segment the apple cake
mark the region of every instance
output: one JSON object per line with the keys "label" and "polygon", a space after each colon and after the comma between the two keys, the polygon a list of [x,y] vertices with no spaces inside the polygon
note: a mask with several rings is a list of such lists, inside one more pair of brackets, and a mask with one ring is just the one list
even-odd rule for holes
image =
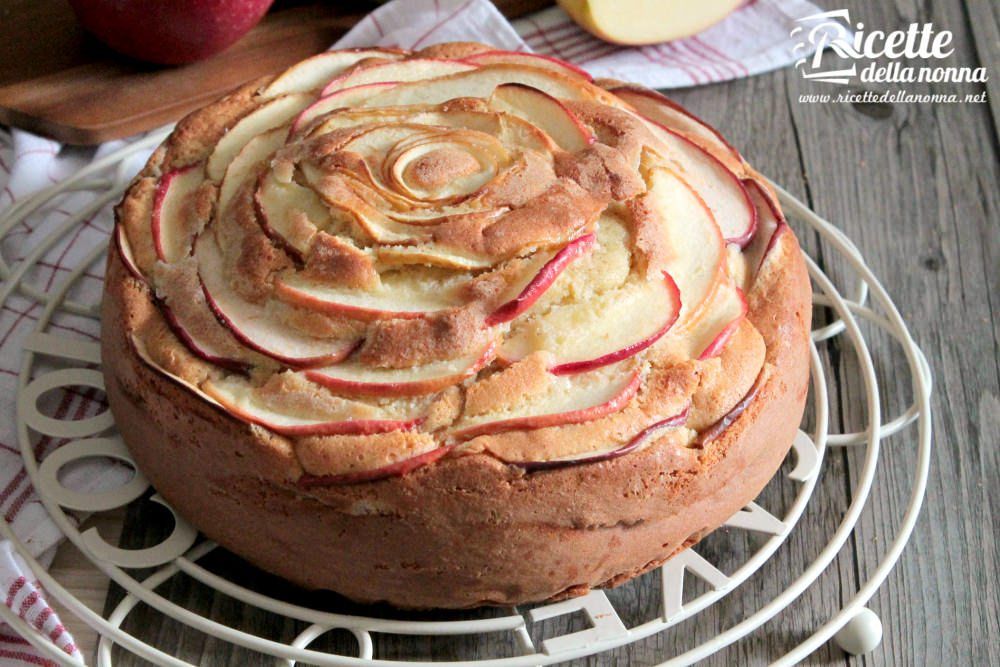
{"label": "apple cake", "polygon": [[503,605],[562,598],[625,582],[694,543],[752,500],[776,471],[793,441],[807,393],[810,288],[801,252],[768,185],[714,129],[654,91],[614,80],[595,80],[568,62],[469,43],[449,43],[417,51],[365,49],[326,52],[239,90],[183,119],[134,180],[118,208],[103,301],[103,365],[110,406],[136,463],[162,496],[204,534],[249,561],[302,587],[335,591],[354,600],[413,608]]}

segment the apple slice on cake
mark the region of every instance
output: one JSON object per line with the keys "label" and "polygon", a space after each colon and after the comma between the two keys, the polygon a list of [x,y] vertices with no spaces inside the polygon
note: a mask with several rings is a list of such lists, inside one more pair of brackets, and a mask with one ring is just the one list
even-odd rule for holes
{"label": "apple slice on cake", "polygon": [[481,66],[503,64],[513,64],[548,69],[566,75],[578,77],[588,82],[592,82],[592,77],[584,70],[568,62],[546,55],[533,53],[498,50],[477,53],[464,58],[465,62]]}
{"label": "apple slice on cake", "polygon": [[324,368],[306,371],[306,376],[310,380],[340,393],[355,395],[384,396],[414,396],[432,393],[459,383],[475,374],[490,363],[495,355],[495,344],[491,341],[487,346],[470,354],[453,359],[433,362],[419,366],[404,368],[379,368],[366,365],[355,359],[350,360]]}
{"label": "apple slice on cake", "polygon": [[623,365],[608,366],[588,373],[581,373],[569,376],[554,376],[544,396],[536,396],[508,409],[465,418],[456,424],[450,435],[459,440],[506,431],[534,429],[590,421],[621,410],[633,399],[641,384],[641,371],[633,367],[627,362]]}
{"label": "apple slice on cake", "polygon": [[371,58],[398,59],[402,57],[402,53],[384,49],[372,48],[374,49],[354,49],[331,51],[319,54],[306,59],[287,69],[266,86],[261,95],[268,97],[276,97],[292,93],[303,93],[318,89],[349,68],[364,60]]}
{"label": "apple slice on cake", "polygon": [[670,274],[664,273],[660,278],[648,280],[635,279],[616,289],[605,291],[589,299],[550,306],[544,312],[518,320],[513,326],[501,349],[500,356],[510,362],[522,359],[533,352],[543,350],[552,354],[555,360],[550,372],[558,375],[579,373],[629,358],[654,344],[671,328],[681,310],[681,294]]}
{"label": "apple slice on cake", "polygon": [[559,100],[536,88],[517,83],[499,85],[490,97],[489,103],[491,107],[519,117],[535,125],[552,138],[559,147],[570,152],[576,152],[584,149],[593,144],[596,138],[591,130]]}
{"label": "apple slice on cake", "polygon": [[357,340],[317,338],[303,334],[290,327],[280,316],[280,303],[259,304],[246,301],[233,290],[224,271],[224,259],[216,242],[210,233],[202,233],[195,245],[195,253],[199,267],[199,275],[206,300],[218,319],[228,328],[239,341],[248,347],[293,367],[314,367],[336,363],[347,357],[356,346]]}
{"label": "apple slice on cake", "polygon": [[708,151],[734,171],[739,170],[743,163],[741,156],[722,136],[716,129],[668,98],[651,89],[628,85],[611,88],[611,92],[630,105],[646,118],[663,126],[681,133]]}
{"label": "apple slice on cake", "polygon": [[194,236],[199,230],[195,228],[194,221],[193,199],[204,180],[204,163],[196,163],[169,172],[161,178],[154,196],[151,220],[151,233],[157,258],[165,262],[174,262],[189,254]]}
{"label": "apple slice on cake", "polygon": [[345,400],[340,402],[333,408],[320,411],[307,408],[292,410],[286,405],[278,406],[270,405],[250,383],[241,377],[231,376],[226,378],[208,380],[202,386],[202,390],[242,420],[261,426],[280,434],[296,436],[319,435],[370,434],[402,429],[412,429],[420,424],[424,418],[414,410],[409,414],[399,414],[402,410],[391,412],[377,407]]}
{"label": "apple slice on cake", "polygon": [[269,130],[289,124],[301,111],[314,100],[310,94],[298,93],[274,98],[265,102],[242,118],[220,138],[208,160],[206,171],[209,178],[216,182],[222,179],[229,164],[246,144],[255,137]]}
{"label": "apple slice on cake", "polygon": [[549,288],[570,263],[589,252],[595,246],[596,238],[595,234],[587,234],[572,241],[544,262],[539,270],[528,278],[527,282],[519,281],[512,285],[508,291],[517,295],[507,300],[493,311],[486,319],[487,326],[494,326],[511,321],[529,309]]}
{"label": "apple slice on cake", "polygon": [[471,71],[477,69],[476,65],[456,60],[424,58],[412,58],[410,59],[383,63],[349,71],[338,76],[329,82],[321,92],[324,97],[343,89],[367,84],[385,82],[421,82],[440,77]]}

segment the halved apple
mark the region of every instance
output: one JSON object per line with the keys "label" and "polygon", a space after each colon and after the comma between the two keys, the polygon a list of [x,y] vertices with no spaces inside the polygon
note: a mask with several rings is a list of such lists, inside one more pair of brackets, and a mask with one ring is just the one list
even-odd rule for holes
{"label": "halved apple", "polygon": [[589,73],[573,64],[557,58],[543,54],[498,50],[479,52],[462,60],[466,62],[482,66],[500,64],[517,64],[548,69],[562,73],[580,77],[588,82],[593,80]]}
{"label": "halved apple", "polygon": [[421,416],[415,415],[404,418],[355,418],[347,407],[342,415],[330,414],[309,416],[289,414],[272,409],[262,402],[248,382],[241,378],[228,377],[206,381],[202,386],[202,390],[240,419],[263,427],[280,434],[294,436],[319,435],[368,434],[415,428],[424,420]]}
{"label": "halved apple", "polygon": [[742,159],[738,151],[713,127],[665,96],[653,90],[639,86],[627,85],[610,89],[615,95],[632,106],[641,114],[654,122],[683,134],[725,163],[728,168],[735,171],[742,165]]}
{"label": "halved apple", "polygon": [[719,355],[748,312],[746,299],[740,288],[727,284],[722,284],[716,296],[712,299],[711,306],[700,320],[692,333],[693,356],[697,355],[698,359],[703,360]]}
{"label": "halved apple", "polygon": [[269,237],[286,248],[294,256],[301,260],[308,251],[310,242],[316,231],[327,226],[331,219],[330,211],[313,190],[299,185],[293,181],[286,183],[278,181],[273,172],[268,171],[261,175],[255,195],[255,205],[262,228]]}
{"label": "halved apple", "polygon": [[467,97],[489,98],[496,87],[508,83],[519,83],[536,88],[556,98],[563,99],[601,101],[613,104],[614,96],[576,77],[547,69],[522,65],[497,64],[484,66],[474,70],[437,78],[432,80],[402,83],[389,90],[375,95],[362,104],[366,107],[377,107],[422,104],[439,104],[456,98]]}
{"label": "halved apple", "polygon": [[697,321],[710,297],[725,279],[726,245],[711,212],[703,201],[682,177],[667,167],[656,167],[648,174],[649,188],[645,196],[651,199],[649,209],[659,212],[661,231],[671,251],[665,263],[666,271],[677,280],[682,306],[678,326],[686,330]]}
{"label": "halved apple", "polygon": [[485,320],[486,326],[495,326],[512,320],[530,308],[546,291],[569,264],[592,249],[596,241],[596,234],[587,234],[572,241],[560,250],[545,263],[538,272],[529,278],[527,283],[520,282],[512,285],[510,291],[518,294],[494,310]]}
{"label": "halved apple", "polygon": [[594,420],[622,409],[632,400],[641,384],[641,370],[630,370],[617,366],[588,373],[556,378],[543,400],[536,397],[521,406],[501,413],[481,415],[461,420],[450,434],[456,440],[465,440],[476,436],[512,430],[526,430]]}
{"label": "halved apple", "polygon": [[392,87],[397,82],[376,82],[337,90],[329,95],[320,98],[306,108],[294,119],[290,130],[293,134],[305,128],[309,123],[323,115],[342,108],[352,108],[357,106],[374,94]]}
{"label": "halved apple", "polygon": [[665,156],[681,172],[687,184],[695,190],[712,212],[726,242],[735,244],[742,248],[752,239],[757,227],[757,214],[744,185],[734,173],[710,153],[681,134],[653,122],[651,128],[666,150]]}
{"label": "halved apple", "polygon": [[287,69],[264,88],[261,95],[265,97],[275,97],[286,94],[312,91],[320,88],[347,69],[364,59],[375,58],[397,59],[403,56],[401,52],[374,48],[376,49],[349,49],[324,52],[306,59]]}
{"label": "halved apple", "polygon": [[191,199],[204,181],[204,163],[197,163],[168,172],[161,177],[154,196],[151,220],[151,232],[157,256],[161,261],[174,262],[190,253],[193,236],[198,230],[193,228],[188,217],[193,215]]}
{"label": "halved apple", "polygon": [[681,413],[655,423],[647,427],[631,439],[624,445],[605,450],[591,451],[580,454],[540,461],[505,461],[509,463],[521,467],[530,472],[555,469],[569,466],[610,460],[639,450],[645,447],[666,431],[678,428],[686,423],[690,410],[690,404]]}
{"label": "halved apple", "polygon": [[516,361],[535,351],[544,350],[553,354],[556,363],[549,370],[556,375],[574,374],[601,367],[633,356],[652,345],[671,328],[681,310],[681,295],[674,280],[665,272],[661,279],[630,281],[620,288],[602,292],[592,299],[553,306],[545,312],[515,324],[504,342],[500,355],[505,361]]}
{"label": "halved apple", "polygon": [[207,162],[207,176],[214,181],[219,181],[223,176],[228,165],[239,152],[250,140],[268,130],[286,125],[315,99],[310,94],[298,93],[274,98],[265,102],[242,118],[231,128],[227,131],[217,143]]}
{"label": "halved apple", "polygon": [[559,4],[581,27],[602,40],[616,44],[631,45],[657,44],[697,34],[722,19],[739,6],[743,0],[705,0],[696,3],[685,0],[559,0]]}
{"label": "halved apple", "polygon": [[265,305],[248,302],[234,292],[224,271],[224,262],[217,244],[212,235],[203,233],[194,245],[199,267],[199,275],[206,300],[215,314],[240,342],[250,348],[290,366],[300,368],[322,366],[336,363],[347,357],[356,346],[357,340],[319,339],[299,333],[280,320],[274,311]]}
{"label": "halved apple", "polygon": [[423,81],[478,69],[476,65],[455,60],[424,58],[414,58],[392,62],[384,63],[352,70],[333,79],[322,90],[323,97],[341,89],[379,82],[404,82]]}
{"label": "halved apple", "polygon": [[312,381],[327,387],[339,393],[374,396],[412,396],[428,394],[456,384],[473,375],[490,363],[495,356],[495,344],[491,341],[487,346],[469,355],[408,368],[376,368],[364,365],[356,360],[350,360],[325,368],[306,371],[306,377]]}
{"label": "halved apple", "polygon": [[352,472],[335,475],[304,475],[298,480],[298,485],[304,488],[309,488],[336,485],[344,485],[372,481],[401,476],[440,459],[453,449],[455,445],[443,445],[409,458],[381,467],[369,470]]}
{"label": "halved apple", "polygon": [[585,149],[597,139],[592,131],[572,112],[561,102],[550,95],[535,88],[518,83],[509,83],[498,86],[493,92],[489,102],[491,107],[519,117],[534,124],[552,138],[559,147],[570,152],[575,152]]}
{"label": "halved apple", "polygon": [[278,127],[263,133],[251,139],[239,152],[228,165],[219,188],[219,193],[216,208],[216,215],[222,215],[225,211],[233,197],[251,174],[255,173],[254,168],[270,156],[283,145],[288,131],[282,127]]}
{"label": "halved apple", "polygon": [[303,278],[298,273],[280,277],[275,282],[275,292],[278,297],[288,302],[319,312],[327,312],[365,321],[383,319],[413,319],[427,316],[437,312],[460,306],[466,301],[460,290],[464,283],[442,288],[437,283],[388,286],[384,284],[372,290],[346,289],[333,285],[322,284]]}
{"label": "halved apple", "polygon": [[747,282],[744,288],[749,288],[750,282],[759,270],[764,258],[774,240],[783,229],[788,227],[780,208],[776,205],[763,187],[755,179],[748,179],[744,182],[758,215],[758,229],[753,239],[743,250],[747,270],[746,272]]}

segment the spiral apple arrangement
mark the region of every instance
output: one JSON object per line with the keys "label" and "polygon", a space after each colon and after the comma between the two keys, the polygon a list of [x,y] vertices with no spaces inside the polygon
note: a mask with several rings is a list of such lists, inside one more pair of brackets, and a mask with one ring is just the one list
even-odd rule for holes
{"label": "spiral apple arrangement", "polygon": [[[301,484],[337,484],[402,474],[442,457],[481,451],[532,470],[621,456],[665,437],[692,444],[715,436],[752,397],[753,387],[709,425],[689,421],[699,371],[750,329],[745,296],[785,224],[766,186],[714,130],[653,91],[609,81],[596,81],[569,63],[529,54],[484,50],[451,58],[446,47],[415,53],[374,49],[327,52],[304,61],[251,91],[237,92],[216,111],[226,124],[212,144],[173,153],[168,139],[164,167],[139,176],[123,206],[116,231],[118,253],[135,277],[147,285],[163,318],[132,335],[133,346],[148,363],[234,416],[296,441],[306,471],[312,456],[325,459]],[[350,436],[396,434],[361,450]],[[579,437],[547,437],[557,429],[586,425]],[[747,354],[754,378],[764,366],[763,354]],[[181,123],[175,137],[207,121],[198,118]],[[638,414],[644,427],[628,433]]]}

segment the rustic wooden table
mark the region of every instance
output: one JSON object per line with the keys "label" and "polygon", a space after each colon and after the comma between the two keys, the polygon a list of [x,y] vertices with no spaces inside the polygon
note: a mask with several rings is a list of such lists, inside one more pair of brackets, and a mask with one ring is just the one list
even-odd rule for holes
{"label": "rustic wooden table", "polygon": [[[722,130],[753,164],[837,224],[854,240],[899,307],[934,370],[934,451],[924,510],[903,558],[869,604],[882,618],[886,634],[878,650],[853,660],[829,644],[809,658],[808,664],[1000,665],[1000,557],[997,530],[1000,446],[1000,195],[998,191],[998,135],[1000,119],[998,4],[982,0],[929,3],[840,1],[869,26],[892,30],[927,21],[954,33],[954,53],[939,65],[991,67],[987,103],[927,104],[804,103],[800,94],[831,92],[831,84],[807,82],[791,69],[724,84],[676,92],[673,96]],[[708,665],[763,664],[785,653],[833,615],[874,569],[904,510],[917,456],[913,431],[888,439],[874,491],[854,536],[819,581],[774,621],[708,661]],[[656,636],[586,663],[651,665],[730,626],[771,599],[795,576],[780,564],[814,559],[851,501],[850,490],[860,467],[860,452],[834,449],[828,455],[812,502],[778,557],[733,594],[678,631]],[[126,629],[191,663],[210,665],[271,664],[267,659],[189,630],[144,608],[131,615]],[[289,639],[302,628],[263,613],[250,613],[227,598],[177,579],[163,590],[173,599],[239,627]],[[831,397],[833,429],[857,430],[862,416],[853,355],[834,342],[824,346],[824,362],[836,385]],[[908,376],[888,340],[875,336],[873,346],[887,411],[894,414],[909,401]],[[77,591],[97,609],[121,599],[84,575],[76,556],[68,550],[55,563],[56,576],[64,581],[78,577]],[[131,509],[124,523],[123,546],[138,546],[164,530],[157,519]],[[436,659],[467,660],[490,647],[484,638],[481,645],[457,640],[434,646]],[[983,84],[911,84],[911,93],[979,93]],[[657,579],[648,577],[615,592],[617,599],[640,604]],[[386,639],[376,647],[381,656],[405,656],[416,644]],[[816,252],[817,239],[800,228],[803,245],[835,276],[840,267]],[[319,649],[350,646],[350,640],[335,636]],[[781,505],[783,499],[769,488],[761,502]],[[82,645],[93,647],[94,637],[78,628]],[[241,578],[257,576],[235,564]],[[135,664],[123,652],[117,664]]]}

